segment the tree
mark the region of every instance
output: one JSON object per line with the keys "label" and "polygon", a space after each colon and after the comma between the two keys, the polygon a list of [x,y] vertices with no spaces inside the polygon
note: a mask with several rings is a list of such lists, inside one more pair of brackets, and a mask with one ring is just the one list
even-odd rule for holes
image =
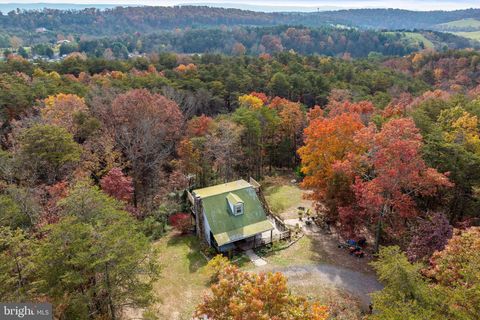
{"label": "tree", "polygon": [[24,130],[20,138],[21,154],[24,165],[30,167],[41,176],[39,178],[46,178],[48,182],[52,182],[60,176],[62,169],[69,164],[77,162],[80,158],[81,148],[73,141],[73,137],[65,128],[49,125],[45,125],[37,124]]}
{"label": "tree", "polygon": [[245,54],[246,50],[245,46],[241,43],[239,42],[237,42],[233,45],[232,50],[232,54],[235,55],[240,56]]}
{"label": "tree", "polygon": [[435,251],[442,251],[444,248],[447,242],[452,236],[453,232],[453,228],[450,224],[445,214],[441,213],[430,213],[424,218],[419,219],[417,227],[414,229],[412,238],[407,250],[407,254],[410,261],[428,260]]}
{"label": "tree", "polygon": [[19,229],[14,230],[7,227],[0,227],[0,281],[2,284],[0,287],[0,299],[5,302],[28,301],[34,297],[31,291],[34,287],[33,282],[35,274],[35,266],[33,258],[37,244],[34,240],[30,240],[28,236],[23,230]]}
{"label": "tree", "polygon": [[136,89],[120,95],[114,100],[108,122],[113,133],[117,144],[124,153],[130,163],[135,190],[134,201],[149,206],[151,205],[152,196],[154,192],[160,166],[173,151],[176,143],[180,136],[183,118],[178,105],[174,102],[158,94],[153,94],[144,89]]}
{"label": "tree", "polygon": [[301,132],[305,124],[305,114],[300,103],[291,101],[284,99],[279,99],[276,96],[268,106],[277,110],[280,120],[278,133],[280,142],[287,147],[279,150],[279,156],[285,155],[287,165],[294,167],[297,163],[297,157],[295,157],[297,146],[300,142]]}
{"label": "tree", "polygon": [[103,191],[112,197],[120,201],[124,201],[128,202],[132,200],[133,190],[132,179],[129,177],[124,175],[120,168],[112,168],[100,181],[100,185]]}
{"label": "tree", "polygon": [[207,116],[203,115],[201,115],[201,116],[190,119],[187,124],[187,128],[186,133],[188,137],[199,137],[204,136],[208,133],[213,122],[213,119]]}
{"label": "tree", "polygon": [[276,72],[272,77],[269,84],[269,88],[270,90],[271,96],[288,97],[289,97],[291,86],[287,75],[281,72]]}
{"label": "tree", "polygon": [[187,233],[191,230],[192,226],[192,218],[190,214],[184,213],[178,213],[169,217],[169,222],[172,226],[183,234]]}
{"label": "tree", "polygon": [[18,53],[22,58],[26,59],[28,58],[28,54],[25,48],[23,47],[19,47],[18,52]]}
{"label": "tree", "polygon": [[227,119],[223,119],[215,122],[211,133],[207,137],[208,144],[206,146],[207,151],[207,156],[213,160],[213,166],[221,180],[227,182],[232,180],[236,176],[239,165],[244,158],[244,154],[238,146],[241,145],[241,137],[244,129],[239,125]]}
{"label": "tree", "polygon": [[458,231],[448,242],[443,251],[438,251],[434,253],[430,261],[431,266],[427,274],[435,280],[439,284],[439,288],[445,296],[445,301],[448,301],[449,313],[456,319],[476,319],[480,313],[480,272],[478,268],[480,261],[480,227],[472,227],[462,232]]}
{"label": "tree", "polygon": [[391,120],[385,124],[379,132],[372,126],[366,128],[357,134],[358,143],[368,146],[368,151],[361,161],[363,169],[359,170],[352,188],[355,194],[355,202],[349,206],[340,209],[340,215],[342,224],[346,230],[352,233],[360,229],[364,226],[376,225],[375,247],[377,251],[381,237],[382,229],[386,230],[388,235],[394,238],[402,234],[406,221],[419,215],[419,211],[414,197],[434,196],[442,187],[451,187],[452,185],[446,176],[427,166],[421,157],[420,149],[422,145],[422,138],[412,120],[403,118]]}
{"label": "tree", "polygon": [[83,98],[73,94],[65,94],[61,93],[55,96],[49,96],[44,101],[44,106],[41,110],[41,115],[45,122],[51,125],[59,126],[67,129],[70,133],[75,134],[78,129],[74,118],[79,114],[88,114],[88,108],[85,103]]}
{"label": "tree", "polygon": [[243,107],[255,109],[260,109],[264,104],[264,102],[258,97],[251,95],[244,95],[239,97],[239,105]]}
{"label": "tree", "polygon": [[[354,139],[357,132],[364,127],[357,115],[344,113],[331,118],[318,117],[312,120],[304,132],[304,146],[297,151],[301,159],[302,173],[306,175],[302,183],[302,187],[314,189],[311,198],[319,204],[325,201],[329,211],[329,218],[332,222],[337,220],[337,208],[343,205],[350,203],[352,195],[349,191],[350,185],[353,182],[350,176],[334,170],[334,164],[339,161],[347,160],[350,155],[362,152],[365,148]],[[336,183],[342,181],[347,183]]]}
{"label": "tree", "polygon": [[397,245],[392,247],[382,247],[379,252],[377,261],[371,263],[377,273],[379,280],[384,284],[384,288],[380,291],[372,294],[374,308],[375,312],[367,318],[372,319],[381,319],[400,320],[407,319],[411,320],[422,319],[445,319],[441,311],[441,299],[429,285],[428,281],[420,274],[421,264],[410,264],[406,256]]}
{"label": "tree", "polygon": [[59,306],[56,310],[56,316],[63,318],[81,317],[86,318],[94,314],[114,319],[119,317],[124,306],[145,307],[152,302],[152,283],[158,271],[155,260],[155,255],[148,239],[140,232],[138,223],[126,212],[120,209],[120,205],[97,189],[84,184],[76,186],[62,202],[62,212],[64,216],[58,223],[48,226],[45,231],[47,235],[39,249],[38,258],[38,277],[43,280],[39,283],[39,290],[53,299],[54,305]]}
{"label": "tree", "polygon": [[327,319],[328,315],[327,308],[322,306],[316,302],[311,303],[303,297],[294,295],[288,290],[286,278],[280,273],[258,274],[241,271],[236,267],[228,264],[218,275],[218,281],[211,286],[211,294],[206,294],[202,303],[197,308],[196,313],[199,317],[206,316],[210,319],[239,319],[250,320],[267,319],[278,320],[283,319],[322,320]]}
{"label": "tree", "polygon": [[0,226],[7,226],[14,230],[18,228],[27,229],[31,227],[36,223],[38,215],[40,211],[39,205],[37,204],[33,193],[26,189],[18,187],[15,185],[7,186],[2,194],[0,194]]}
{"label": "tree", "polygon": [[23,44],[23,40],[20,38],[16,36],[12,36],[10,39],[10,45],[14,50],[18,50],[22,45]]}

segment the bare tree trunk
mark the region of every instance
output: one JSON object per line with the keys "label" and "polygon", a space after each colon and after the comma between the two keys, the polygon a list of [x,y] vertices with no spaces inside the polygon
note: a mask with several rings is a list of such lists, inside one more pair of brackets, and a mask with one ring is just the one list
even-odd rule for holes
{"label": "bare tree trunk", "polygon": [[386,211],[386,205],[384,205],[379,213],[379,215],[376,227],[375,241],[374,248],[374,252],[377,253],[379,252],[379,245],[381,236],[382,222],[384,216]]}
{"label": "bare tree trunk", "polygon": [[108,265],[106,262],[105,267],[105,278],[108,295],[108,303],[111,315],[111,318],[112,320],[116,320],[116,312],[115,307],[112,300],[111,293],[110,281],[109,276]]}

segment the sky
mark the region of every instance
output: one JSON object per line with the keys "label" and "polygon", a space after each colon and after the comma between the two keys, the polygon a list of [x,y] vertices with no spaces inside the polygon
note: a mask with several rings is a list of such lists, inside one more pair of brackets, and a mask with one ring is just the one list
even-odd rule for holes
{"label": "sky", "polygon": [[229,7],[235,7],[236,4],[248,5],[262,7],[271,7],[271,11],[284,10],[287,8],[303,8],[313,10],[319,9],[355,8],[399,8],[413,10],[452,10],[470,8],[480,8],[480,0],[461,0],[457,1],[453,0],[393,0],[389,1],[379,0],[348,0],[344,1],[324,0],[297,0],[269,0],[265,1],[245,0],[145,0],[0,0],[0,4],[5,3],[61,3],[84,4],[107,4],[130,5],[148,5],[169,6],[183,4],[223,4]]}

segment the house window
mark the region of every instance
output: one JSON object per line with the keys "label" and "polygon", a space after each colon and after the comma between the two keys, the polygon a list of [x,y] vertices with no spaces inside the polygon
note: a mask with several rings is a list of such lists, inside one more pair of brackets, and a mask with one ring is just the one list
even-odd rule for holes
{"label": "house window", "polygon": [[235,215],[239,215],[243,213],[243,205],[241,204],[237,205],[236,204]]}

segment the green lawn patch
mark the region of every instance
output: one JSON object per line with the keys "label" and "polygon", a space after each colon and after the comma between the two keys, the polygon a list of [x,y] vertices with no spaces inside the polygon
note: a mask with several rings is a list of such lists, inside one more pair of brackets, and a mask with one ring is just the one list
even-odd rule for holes
{"label": "green lawn patch", "polygon": [[179,235],[174,232],[171,232],[154,244],[159,251],[159,261],[162,266],[160,278],[154,287],[154,289],[159,301],[153,308],[159,319],[172,319],[185,320],[190,319],[196,305],[201,301],[203,291],[207,289],[209,278],[205,268],[207,262],[200,252],[200,245],[198,240],[195,235]]}
{"label": "green lawn patch", "polygon": [[304,265],[321,263],[327,262],[322,247],[315,239],[308,236],[303,236],[301,239],[288,248],[281,250],[269,252],[263,256],[268,261],[269,267],[285,267],[293,265]]}
{"label": "green lawn patch", "polygon": [[265,196],[271,210],[275,213],[280,213],[294,206],[302,201],[302,190],[296,186],[288,185],[283,185],[281,186],[272,186],[268,187],[265,191]]}

